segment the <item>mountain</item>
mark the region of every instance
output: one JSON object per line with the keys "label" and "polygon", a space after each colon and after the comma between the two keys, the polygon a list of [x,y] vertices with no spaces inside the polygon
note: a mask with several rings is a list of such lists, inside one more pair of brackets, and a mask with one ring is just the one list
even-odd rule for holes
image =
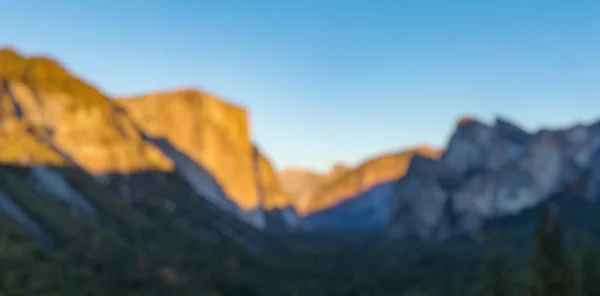
{"label": "mountain", "polygon": [[70,162],[76,162],[86,170],[95,173],[121,172],[126,173],[143,169],[169,170],[173,164],[162,155],[159,150],[145,142],[129,118],[113,106],[105,96],[81,80],[71,75],[55,62],[41,57],[23,58],[13,51],[5,49],[0,52],[0,67],[2,106],[2,126],[3,140],[9,141],[10,145],[4,145],[0,156],[3,163],[16,163],[25,165],[42,164],[63,165]]}
{"label": "mountain", "polygon": [[278,173],[278,179],[283,189],[290,197],[290,199],[296,202],[300,201],[304,196],[308,195],[317,187],[336,178],[337,177],[347,172],[351,169],[348,165],[341,163],[336,163],[328,172],[322,173],[316,172],[308,169],[292,168],[285,169]]}
{"label": "mountain", "polygon": [[259,208],[261,198],[258,194],[256,172],[254,166],[253,146],[250,140],[247,112],[243,109],[204,93],[192,90],[182,90],[172,92],[160,93],[133,98],[120,98],[116,100],[117,105],[122,106],[144,133],[153,138],[162,138],[167,140],[177,149],[188,156],[207,170],[222,187],[223,193],[227,196],[244,210],[253,210]]}
{"label": "mountain", "polygon": [[291,201],[296,201],[300,199],[300,197],[304,195],[318,184],[324,176],[318,172],[309,169],[293,168],[288,168],[278,172],[277,177],[283,189],[290,197]]}
{"label": "mountain", "polygon": [[[249,117],[245,109],[219,99],[207,93],[188,89],[179,90],[136,97],[115,99],[116,104],[125,110],[144,134],[153,139],[165,139],[175,150],[166,154],[174,160],[181,173],[190,184],[204,184],[200,190],[204,190],[203,195],[218,203],[227,203],[227,207],[244,217],[253,212],[251,220],[254,225],[261,225],[267,223],[263,210],[282,213],[275,218],[271,215],[271,222],[280,220],[274,223],[293,224],[296,217],[288,195],[281,189],[269,160],[250,140]],[[227,202],[232,201],[234,206]]]}
{"label": "mountain", "polygon": [[[330,172],[322,173],[291,169],[276,175],[267,157],[251,142],[248,112],[244,109],[200,90],[183,89],[124,98],[111,99],[52,60],[44,57],[24,57],[9,49],[0,50],[1,104],[0,136],[6,144],[0,147],[0,163],[31,168],[31,179],[54,191],[67,181],[55,168],[73,167],[91,175],[93,181],[116,192],[124,202],[133,202],[153,196],[161,196],[185,223],[192,225],[201,221],[173,193],[197,198],[219,218],[219,231],[246,243],[265,230],[338,230],[386,232],[390,238],[402,238],[412,234],[421,237],[444,237],[458,229],[470,231],[480,229],[489,218],[514,214],[539,204],[564,186],[583,187],[587,198],[594,198],[598,190],[598,175],[593,156],[598,149],[598,124],[554,131],[544,130],[531,134],[500,117],[491,127],[472,118],[461,118],[445,150],[421,146],[377,156],[353,168],[343,165],[334,166]],[[69,189],[82,205],[86,196]]]}
{"label": "mountain", "polygon": [[525,131],[502,117],[489,125],[471,117],[459,120],[444,150],[420,146],[374,157],[355,167],[337,165],[324,174],[299,169],[276,173],[265,152],[250,141],[248,112],[241,108],[200,90],[183,89],[125,98],[110,98],[48,57],[25,57],[10,49],[0,50],[0,263],[0,295],[350,295],[399,295],[419,287],[433,295],[466,294],[465,286],[475,275],[474,267],[484,250],[501,238],[523,254],[540,209],[550,206],[564,222],[570,240],[589,233],[600,234],[595,222],[600,205],[600,122],[555,130]]}
{"label": "mountain", "polygon": [[548,201],[552,196],[561,192],[590,201],[598,199],[598,164],[600,160],[600,122],[587,125],[579,124],[570,128],[558,130],[542,130],[530,134],[504,119],[499,118],[490,126],[473,119],[464,119],[459,122],[445,152],[438,162],[419,158],[413,161],[405,177],[395,182],[394,199],[388,233],[392,237],[404,237],[414,235],[424,238],[446,237],[454,231],[480,231],[490,220],[519,214],[527,209],[534,208]]}
{"label": "mountain", "polygon": [[[295,236],[282,238],[271,234],[268,229],[282,230],[298,220],[266,156],[248,138],[244,111],[197,91],[177,91],[126,99],[113,100],[50,59],[39,57],[24,57],[12,50],[0,50],[0,249],[0,294],[10,295],[285,295],[291,292],[301,295],[337,295],[352,291],[371,291],[369,287],[347,282],[369,282],[360,270],[377,270],[369,256],[348,266],[346,259],[299,252],[307,243],[320,253],[331,246]],[[129,111],[127,107],[140,101],[146,107],[156,103],[161,108]],[[395,281],[387,280],[380,290],[397,291]],[[161,124],[148,123],[146,115]],[[345,243],[345,250],[351,253],[352,246]],[[395,278],[393,273],[386,272],[386,277]]]}
{"label": "mountain", "polygon": [[[299,215],[304,216],[312,229],[326,229],[351,230],[355,229],[370,230],[382,230],[388,222],[389,204],[392,197],[391,192],[393,182],[403,177],[409,165],[414,157],[421,156],[436,159],[441,155],[441,151],[427,146],[419,146],[389,154],[384,154],[368,160],[354,168],[342,169],[340,174],[330,174],[334,177],[324,179],[297,201],[296,208]],[[331,171],[336,171],[336,167]]]}
{"label": "mountain", "polygon": [[[94,191],[112,190],[120,201],[129,203],[158,198],[175,213],[181,221],[207,236],[214,236],[214,231],[250,248],[257,248],[251,241],[261,235],[255,231],[292,224],[296,216],[294,210],[277,208],[288,199],[279,188],[268,159],[253,146],[249,140],[246,115],[244,110],[197,91],[178,91],[122,101],[112,100],[84,81],[71,74],[55,61],[42,57],[24,57],[9,48],[0,51],[0,139],[4,144],[0,146],[0,164],[28,168],[24,173],[26,183],[40,191],[60,196],[76,211],[84,211],[94,217],[99,210],[89,200],[90,188],[102,187]],[[37,233],[35,220],[16,204],[13,197],[0,187],[0,193],[5,197],[2,209]],[[148,106],[142,111],[129,111],[126,107],[142,101]],[[80,182],[72,178],[82,178],[88,174],[84,188],[79,188]],[[156,116],[155,123],[147,122],[148,116]],[[264,209],[277,212],[267,215]],[[160,107],[164,112],[154,113]],[[195,206],[189,205],[191,197]],[[172,128],[168,134],[164,128]]]}

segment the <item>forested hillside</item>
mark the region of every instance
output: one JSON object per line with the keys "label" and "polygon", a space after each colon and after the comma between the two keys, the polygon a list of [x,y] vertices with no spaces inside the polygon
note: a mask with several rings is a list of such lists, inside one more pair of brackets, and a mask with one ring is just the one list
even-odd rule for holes
{"label": "forested hillside", "polygon": [[[66,180],[84,192],[99,210],[99,215],[93,220],[88,216],[73,215],[66,203],[31,188],[26,182],[27,169],[8,167],[1,170],[0,186],[20,208],[40,222],[49,239],[45,244],[34,238],[4,212],[1,216],[0,264],[1,290],[4,295],[212,295],[523,295],[565,295],[567,289],[578,295],[598,295],[597,278],[600,265],[593,239],[585,240],[586,234],[600,234],[596,216],[600,207],[571,197],[556,197],[552,204],[562,209],[557,216],[563,225],[562,231],[551,212],[544,207],[528,211],[519,216],[495,221],[488,226],[487,230],[472,236],[457,236],[445,242],[422,242],[409,240],[392,244],[346,245],[342,249],[334,243],[329,243],[329,252],[300,251],[299,242],[314,240],[316,246],[326,240],[316,235],[281,237],[272,241],[286,240],[286,247],[272,247],[270,252],[259,256],[250,254],[230,241],[210,242],[195,234],[172,215],[159,200],[145,199],[128,205],[122,204],[114,192],[91,181],[87,175],[67,170],[60,171]],[[565,281],[552,282],[553,273]]]}

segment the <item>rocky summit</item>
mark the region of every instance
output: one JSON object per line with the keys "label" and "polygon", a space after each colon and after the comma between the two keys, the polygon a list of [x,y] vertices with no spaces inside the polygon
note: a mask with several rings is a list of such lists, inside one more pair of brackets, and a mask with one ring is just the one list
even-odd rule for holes
{"label": "rocky summit", "polygon": [[389,236],[402,237],[410,232],[421,237],[446,237],[452,230],[473,231],[481,229],[487,221],[499,217],[515,215],[545,202],[560,191],[587,200],[598,199],[596,175],[600,143],[600,124],[579,125],[561,130],[542,130],[535,133],[529,133],[500,118],[491,126],[475,120],[462,121],[458,124],[445,152],[439,161],[419,159],[414,160],[405,177],[396,182],[392,219],[389,225]]}

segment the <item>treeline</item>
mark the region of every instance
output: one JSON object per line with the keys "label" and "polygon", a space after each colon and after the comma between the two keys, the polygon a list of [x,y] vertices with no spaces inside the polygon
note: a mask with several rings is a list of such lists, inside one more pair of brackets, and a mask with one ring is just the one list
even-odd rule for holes
{"label": "treeline", "polygon": [[507,247],[499,247],[488,252],[480,268],[479,277],[469,291],[471,296],[515,296],[519,295],[528,296],[600,296],[600,258],[596,244],[592,237],[587,237],[574,252],[568,252],[565,247],[562,230],[557,219],[547,207],[542,214],[539,224],[533,236],[533,246],[527,258],[524,270],[515,266]]}
{"label": "treeline", "polygon": [[[459,253],[450,261],[440,261],[453,255],[428,259],[429,250],[423,250],[423,257],[416,266],[401,249],[397,255],[403,260],[389,265],[382,258],[359,261],[368,254],[354,255],[355,262],[342,257],[316,259],[304,254],[270,255],[255,261],[237,249],[210,248],[188,236],[180,234],[162,239],[160,232],[177,233],[177,228],[162,229],[149,241],[127,245],[114,243],[101,232],[90,237],[73,240],[59,249],[49,250],[38,245],[15,223],[0,214],[0,296],[85,295],[149,295],[266,296],[324,296],[347,295],[385,296],[389,295],[414,296],[600,296],[600,259],[594,240],[590,238],[574,250],[567,248],[557,219],[548,209],[541,214],[526,260],[520,260],[517,252],[499,244],[489,250],[477,267],[470,251]],[[155,214],[150,217],[167,228],[169,217]],[[66,220],[69,215],[59,215]]]}

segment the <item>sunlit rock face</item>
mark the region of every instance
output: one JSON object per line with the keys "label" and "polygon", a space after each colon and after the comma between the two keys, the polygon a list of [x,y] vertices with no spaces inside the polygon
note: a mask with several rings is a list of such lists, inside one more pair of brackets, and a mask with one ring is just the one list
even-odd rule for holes
{"label": "sunlit rock face", "polygon": [[367,194],[371,195],[369,191],[374,190],[377,186],[392,182],[404,176],[413,157],[417,155],[434,158],[438,158],[441,154],[440,150],[424,146],[419,146],[414,148],[408,149],[395,153],[382,155],[369,160],[361,164],[355,168],[348,169],[340,167],[332,171],[338,173],[335,177],[329,178],[325,181],[320,183],[312,190],[300,198],[295,205],[297,210],[302,216],[306,216],[320,212],[363,196]]}
{"label": "sunlit rock face", "polygon": [[154,139],[162,139],[167,142],[160,145],[173,160],[177,159],[176,164],[177,169],[196,190],[200,195],[227,209],[260,228],[266,227],[266,218],[263,211],[279,210],[285,212],[283,223],[294,223],[296,214],[287,210],[291,203],[289,197],[281,188],[269,159],[252,144],[249,133],[249,121],[247,113],[244,109],[203,92],[192,90],[180,90],[171,92],[159,93],[132,98],[122,98],[117,101],[134,120],[141,130]]}
{"label": "sunlit rock face", "polygon": [[255,167],[257,188],[261,206],[265,210],[285,209],[292,206],[292,202],[290,198],[282,188],[277,178],[277,176],[269,160],[258,148],[254,147],[253,150],[253,162]]}
{"label": "sunlit rock face", "polygon": [[245,210],[257,209],[260,205],[253,162],[253,146],[250,140],[248,117],[244,109],[216,98],[206,93],[192,90],[180,90],[178,91],[152,94],[133,98],[122,98],[117,101],[130,115],[141,129],[151,137],[167,139],[177,149],[188,156],[198,165],[202,166],[212,175],[228,197],[238,205]]}
{"label": "sunlit rock face", "polygon": [[[110,99],[92,86],[74,76],[53,60],[36,57],[24,57],[11,50],[0,50],[0,144],[0,163],[35,167],[42,165],[79,167],[94,176],[99,183],[112,187],[127,201],[154,195],[147,188],[161,186],[166,189],[165,176],[171,173],[179,173],[189,183],[196,194],[257,227],[264,228],[265,218],[262,210],[263,202],[268,207],[286,206],[288,203],[283,193],[277,191],[278,186],[268,160],[261,154],[255,162],[254,147],[250,141],[246,110],[199,91],[187,90],[153,94],[123,101]],[[48,191],[64,190],[50,174],[40,171],[35,180],[39,188]],[[259,196],[258,187],[264,190],[266,197]],[[163,137],[167,142],[159,142]]]}
{"label": "sunlit rock face", "polygon": [[[47,145],[47,149],[33,147],[24,149],[21,155],[30,154],[30,162],[58,165],[66,163],[66,159],[73,161],[88,171],[94,173],[102,173],[113,172],[128,173],[139,170],[170,170],[173,164],[155,147],[143,140],[142,136],[127,115],[121,112],[106,98],[87,105],[80,106],[78,99],[67,93],[46,92],[19,82],[5,81],[2,92],[1,103],[3,111],[8,121],[3,121],[4,130],[12,129],[5,125],[19,125],[10,122],[18,119],[20,125],[27,126],[27,130],[11,128],[16,132],[35,138],[39,142],[36,146]],[[12,155],[6,155],[5,162],[11,162]],[[11,144],[12,149],[17,148]]]}

